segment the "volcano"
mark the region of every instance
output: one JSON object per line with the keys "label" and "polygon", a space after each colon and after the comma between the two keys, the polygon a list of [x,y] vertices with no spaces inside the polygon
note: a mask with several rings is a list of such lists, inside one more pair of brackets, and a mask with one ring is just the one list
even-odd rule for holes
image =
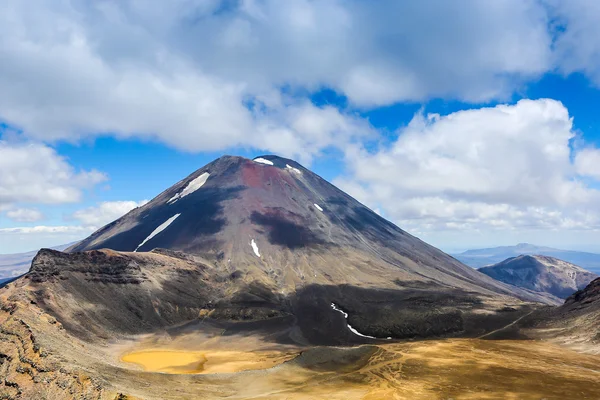
{"label": "volcano", "polygon": [[[504,284],[472,269],[399,228],[295,161],[271,155],[265,155],[252,160],[240,157],[224,156],[203,167],[160,194],[150,202],[100,229],[89,237],[68,249],[72,254],[110,248],[140,264],[135,255],[150,252],[177,257],[193,257],[210,267],[206,280],[228,282],[219,294],[218,301],[211,303],[211,316],[239,320],[261,319],[266,315],[289,315],[294,317],[299,337],[311,343],[328,344],[360,342],[366,338],[415,337],[465,333],[472,325],[469,319],[479,315],[472,310],[492,308],[514,300],[553,302],[550,296]],[[337,310],[348,315],[348,323],[360,336],[348,328]],[[199,303],[210,301],[208,292],[198,294]]]}
{"label": "volcano", "polygon": [[337,285],[341,284],[415,286],[436,286],[462,289],[486,295],[515,295],[527,298],[533,295],[501,284],[465,266],[451,257],[397,227],[331,184],[294,161],[266,154],[253,160],[238,157],[224,156],[205,166],[160,194],[150,202],[102,228],[66,251],[79,252],[104,248],[124,252],[146,252],[155,249],[166,249],[200,256],[214,264],[223,272],[250,274],[270,280],[279,288],[287,291],[312,283]]}
{"label": "volcano", "polygon": [[[312,345],[331,346],[388,343],[404,339],[460,337],[478,337],[498,329],[531,311],[540,302],[552,303],[555,298],[499,282],[467,266],[397,227],[331,184],[294,161],[269,154],[252,160],[224,155],[169,188],[148,203],[105,226],[65,252],[43,249],[36,255],[28,273],[0,290],[0,360],[0,374],[33,399],[49,393],[47,387],[26,381],[35,388],[28,391],[10,377],[27,369],[34,383],[44,381],[46,375],[65,383],[54,388],[59,399],[64,393],[94,393],[98,387],[132,386],[132,378],[144,386],[146,381],[114,362],[107,350],[116,344],[149,339],[152,344],[180,340],[224,345],[229,351],[246,346],[251,337],[258,344],[247,355],[269,346],[267,350]],[[370,357],[376,354],[364,347],[356,357]],[[85,380],[86,373],[104,378],[91,382]],[[65,363],[78,366],[76,370],[64,369]],[[200,369],[189,363],[184,371]],[[318,356],[310,362],[327,363]],[[288,352],[277,359],[289,360]]]}

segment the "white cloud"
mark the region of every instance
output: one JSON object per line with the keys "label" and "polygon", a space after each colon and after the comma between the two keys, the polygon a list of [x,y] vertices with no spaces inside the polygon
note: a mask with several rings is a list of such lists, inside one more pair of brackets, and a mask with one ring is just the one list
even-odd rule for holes
{"label": "white cloud", "polygon": [[[336,0],[241,0],[236,2],[215,0],[76,2],[65,0],[35,3],[7,0],[0,7],[0,118],[36,141],[71,140],[107,134],[121,138],[134,137],[159,141],[185,151],[221,150],[237,146],[267,150],[307,162],[330,146],[346,150],[349,163],[361,162],[343,184],[396,221],[428,221],[448,228],[509,225],[590,227],[595,225],[597,191],[587,186],[583,177],[597,177],[594,148],[572,154],[568,144],[573,135],[568,111],[559,103],[545,100],[457,113],[447,116],[416,116],[392,148],[372,154],[360,150],[362,140],[375,134],[370,124],[351,110],[439,98],[476,102],[507,99],[524,84],[549,71],[582,72],[600,85],[599,5],[591,1],[509,0],[496,2],[427,0],[419,2]],[[17,145],[0,142],[0,210],[7,210],[16,203],[60,203],[80,200],[83,191],[106,178],[96,171],[77,171],[49,147],[39,144]],[[308,93],[330,87],[348,99],[348,107],[312,105]],[[82,223],[99,223],[112,212],[101,207],[79,213]]]}
{"label": "white cloud", "polygon": [[68,163],[66,159],[57,154],[55,150],[45,145],[37,143],[11,143],[0,140],[0,206],[7,206],[14,203],[41,203],[52,204],[76,202],[81,199],[83,189],[92,187],[96,184],[107,179],[104,174],[94,170],[88,171],[77,171]]}
{"label": "white cloud", "polygon": [[600,180],[600,150],[593,148],[585,148],[578,152],[575,159],[575,166],[577,171],[580,175],[592,177]]}
{"label": "white cloud", "polygon": [[41,220],[46,217],[40,211],[36,209],[19,208],[17,209],[9,210],[6,214],[8,218],[14,221],[19,222],[36,222]]}
{"label": "white cloud", "polygon": [[589,175],[598,171],[590,157],[597,157],[597,150],[583,150],[577,154],[573,165],[570,141],[574,136],[568,111],[560,102],[546,99],[535,100],[521,100],[517,104],[462,111],[444,116],[417,114],[408,126],[399,131],[398,138],[390,147],[372,153],[356,148],[349,148],[347,155],[348,176],[335,182],[341,187],[374,208],[381,208],[386,216],[415,233],[440,230],[458,230],[573,229],[600,229],[600,192],[584,183],[579,174],[585,173]]}
{"label": "white cloud", "polygon": [[22,227],[0,228],[0,235],[17,234],[85,234],[90,233],[97,228],[96,227],[72,226],[42,226],[26,227]]}
{"label": "white cloud", "polygon": [[[368,123],[334,107],[316,107],[307,100],[307,93],[327,86],[348,97],[351,106],[370,107],[408,101],[422,101],[438,97],[477,102],[508,98],[525,83],[557,68],[565,73],[581,71],[600,83],[600,34],[596,22],[600,14],[600,7],[593,1],[509,0],[499,2],[427,0],[415,3],[384,0],[378,3],[334,0],[287,0],[200,1],[142,2],[132,0],[116,2],[74,2],[63,0],[31,6],[19,0],[8,0],[0,8],[0,118],[39,140],[74,139],[102,134],[153,139],[186,151],[220,150],[237,146],[259,148],[306,160],[333,144],[343,147],[369,131]],[[319,130],[307,129],[296,118],[311,118]],[[333,126],[319,122],[333,119],[340,121]]]}
{"label": "white cloud", "polygon": [[[117,219],[136,207],[141,206],[148,202],[144,200],[139,202],[133,201],[103,201],[96,206],[78,210],[67,218],[78,221],[79,225],[71,225],[51,226],[45,225],[21,227],[0,228],[0,253],[11,253],[31,250],[37,248],[54,246],[81,240],[95,231],[100,227]],[[39,211],[26,209],[12,209],[7,212],[7,216],[15,221],[26,222],[34,222],[40,219]]]}
{"label": "white cloud", "polygon": [[593,0],[575,0],[571,1],[549,0],[544,0],[557,31],[555,44],[554,61],[561,71],[566,74],[577,72],[584,72],[596,85],[600,85],[600,27],[598,23],[600,16],[600,3]]}
{"label": "white cloud", "polygon": [[[277,0],[144,2],[71,2],[64,0],[32,6],[17,0],[9,0],[0,6],[0,117],[38,139],[49,140],[110,133],[123,138],[133,136],[155,139],[187,151],[217,150],[239,145],[270,150],[306,159],[333,143],[342,146],[356,137],[357,119],[333,107],[320,108],[283,94],[282,86],[296,93],[328,86],[348,96],[352,104],[364,106],[425,99],[438,96],[478,101],[507,96],[524,81],[549,69],[551,38],[547,31],[545,11],[536,1],[512,0],[492,3],[476,1],[454,2],[426,1],[413,4],[388,0],[375,6],[370,2],[329,0],[317,1],[293,0],[283,3]],[[258,103],[260,112],[246,108],[248,103]]]}
{"label": "white cloud", "polygon": [[15,253],[36,250],[45,247],[50,247],[69,243],[83,239],[95,231],[96,227],[72,226],[49,226],[39,225],[41,226],[27,227],[0,228],[0,254]]}
{"label": "white cloud", "polygon": [[139,202],[133,201],[106,201],[101,203],[97,206],[79,210],[73,213],[72,218],[73,218],[79,221],[85,226],[95,226],[100,227],[113,221],[121,217],[133,209],[147,203],[147,199]]}
{"label": "white cloud", "polygon": [[316,107],[307,101],[286,108],[276,115],[265,114],[256,125],[257,138],[252,147],[268,149],[273,152],[284,156],[297,157],[303,162],[309,163],[313,155],[317,155],[324,149],[331,147],[346,147],[349,143],[377,135],[375,131],[367,121],[353,115],[343,114],[333,106]]}

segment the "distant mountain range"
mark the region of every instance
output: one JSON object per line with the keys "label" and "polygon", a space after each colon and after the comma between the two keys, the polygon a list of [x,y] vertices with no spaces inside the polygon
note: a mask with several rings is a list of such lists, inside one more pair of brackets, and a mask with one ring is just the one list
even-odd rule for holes
{"label": "distant mountain range", "polygon": [[[29,251],[29,252],[9,254],[0,254],[0,284],[1,284],[27,272],[33,259],[39,250]],[[52,247],[52,249],[61,251],[76,243],[76,242]]]}
{"label": "distant mountain range", "polygon": [[479,268],[499,263],[509,258],[521,255],[540,255],[557,258],[577,265],[584,269],[595,273],[600,274],[600,254],[559,249],[525,243],[521,243],[515,246],[504,246],[492,248],[469,250],[459,254],[453,254],[454,257],[465,264],[474,268]]}

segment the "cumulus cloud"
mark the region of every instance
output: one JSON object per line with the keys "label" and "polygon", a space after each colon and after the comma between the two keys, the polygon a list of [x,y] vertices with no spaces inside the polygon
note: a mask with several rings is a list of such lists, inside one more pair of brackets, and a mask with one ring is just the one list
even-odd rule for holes
{"label": "cumulus cloud", "polygon": [[70,165],[66,159],[57,154],[55,150],[48,146],[38,143],[11,143],[0,140],[0,206],[4,205],[6,207],[14,203],[39,203],[52,204],[76,202],[81,199],[83,189],[89,188],[107,179],[106,175],[95,170],[85,171],[77,171]]}
{"label": "cumulus cloud", "polygon": [[[369,123],[354,112],[399,102],[424,102],[433,98],[456,99],[467,102],[504,101],[528,82],[549,71],[581,72],[600,85],[600,34],[597,23],[600,7],[592,1],[508,0],[499,2],[426,0],[418,2],[339,0],[240,0],[112,1],[97,2],[60,0],[36,3],[8,0],[0,4],[0,119],[36,141],[73,140],[100,135],[154,140],[185,151],[217,151],[237,146],[267,150],[305,162],[332,146],[347,153],[349,175],[339,183],[396,221],[422,221],[426,226],[465,227],[510,225],[591,227],[595,225],[597,191],[586,184],[586,178],[597,178],[595,148],[573,153],[569,144],[574,135],[568,111],[559,103],[551,100],[528,101],[443,116],[418,114],[390,149],[366,153],[361,142],[377,134]],[[106,178],[96,171],[76,171],[49,147],[41,144],[14,145],[0,142],[0,211],[18,202],[60,203],[80,200],[82,191]],[[323,88],[332,89],[347,100],[344,105],[314,105],[309,95]],[[98,223],[112,211],[100,208],[78,214],[83,223]]]}
{"label": "cumulus cloud", "polygon": [[578,152],[575,159],[575,165],[577,172],[581,175],[595,178],[600,180],[600,150],[593,148],[585,148]]}
{"label": "cumulus cloud", "polygon": [[[137,201],[108,201],[102,202],[95,206],[79,210],[69,215],[66,219],[76,221],[75,225],[65,225],[51,226],[47,225],[0,228],[0,253],[26,251],[37,248],[64,244],[83,239],[102,226],[119,218],[131,210],[145,204],[148,200]],[[34,209],[10,209],[6,214],[10,219],[20,222],[35,222],[43,218],[42,214]]]}
{"label": "cumulus cloud", "polygon": [[[23,1],[7,0],[0,7],[0,118],[35,138],[44,140],[73,139],[102,134],[157,140],[186,151],[213,151],[239,146],[265,149],[306,160],[333,143],[341,147],[369,132],[369,125],[343,108],[314,106],[308,99],[308,93],[330,87],[348,99],[351,108],[366,108],[408,101],[423,101],[438,97],[474,102],[506,99],[525,83],[557,68],[565,73],[581,71],[600,83],[600,44],[596,22],[600,9],[593,1],[509,0],[499,2],[426,0],[417,3],[388,0],[377,2],[329,0],[266,0],[141,2],[133,0],[114,2],[98,2],[58,0],[51,4],[42,2],[33,7]],[[303,130],[294,118],[313,119],[312,125],[320,130]],[[318,122],[333,119],[340,122],[332,125]]]}
{"label": "cumulus cloud", "polygon": [[85,226],[100,227],[121,217],[133,209],[147,203],[147,199],[139,202],[133,201],[109,201],[101,202],[99,205],[76,211],[72,214],[72,218],[78,220],[81,224]]}
{"label": "cumulus cloud", "polygon": [[41,220],[45,218],[45,216],[39,210],[35,209],[21,208],[17,208],[19,209],[10,210],[6,213],[7,217],[14,221],[19,222],[36,222]]}
{"label": "cumulus cloud", "polygon": [[49,247],[62,245],[83,239],[95,231],[95,227],[73,226],[49,226],[42,225],[31,227],[22,227],[0,228],[0,253],[16,253],[35,250],[45,247]]}
{"label": "cumulus cloud", "polygon": [[600,27],[597,22],[600,17],[600,3],[592,0],[575,0],[571,1],[543,0],[548,7],[549,15],[552,19],[555,27],[554,62],[563,73],[568,74],[575,72],[581,72],[588,76],[595,84],[600,86]]}
{"label": "cumulus cloud", "polygon": [[374,208],[380,207],[387,216],[412,231],[451,229],[600,229],[600,192],[584,183],[580,174],[597,174],[596,159],[598,150],[584,150],[576,154],[574,164],[572,160],[571,140],[575,136],[568,111],[560,102],[547,99],[534,100],[521,100],[517,104],[462,111],[443,116],[417,114],[406,128],[399,130],[397,138],[391,147],[369,152],[359,148],[351,148],[347,154],[348,176],[335,182]]}
{"label": "cumulus cloud", "polygon": [[353,105],[364,107],[443,96],[471,101],[485,101],[510,95],[524,80],[537,76],[549,68],[551,38],[548,32],[545,10],[537,1],[512,0],[492,3],[476,1],[450,2],[435,0],[413,3],[384,1],[376,6],[368,2],[317,1],[293,0],[284,3],[274,0],[149,2],[72,2],[64,0],[32,6],[16,0],[9,0],[0,6],[0,111],[0,117],[38,139],[51,140],[109,133],[122,137],[147,137],[187,151],[217,150],[235,146],[262,148],[305,159],[334,143],[343,145],[368,131],[368,125],[345,111],[331,107],[317,107],[297,94],[329,86],[347,97]]}

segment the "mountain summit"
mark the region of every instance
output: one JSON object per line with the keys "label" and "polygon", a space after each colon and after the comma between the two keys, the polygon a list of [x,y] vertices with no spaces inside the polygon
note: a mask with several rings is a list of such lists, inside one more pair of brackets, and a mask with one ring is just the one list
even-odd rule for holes
{"label": "mountain summit", "polygon": [[127,252],[145,252],[160,248],[201,256],[229,273],[243,273],[289,291],[307,283],[394,286],[415,282],[420,285],[460,288],[474,293],[514,295],[514,290],[465,266],[451,257],[402,230],[309,170],[294,161],[271,155],[265,155],[251,160],[240,157],[224,156],[203,167],[160,194],[150,202],[102,228],[67,251],[75,252],[106,248]]}

